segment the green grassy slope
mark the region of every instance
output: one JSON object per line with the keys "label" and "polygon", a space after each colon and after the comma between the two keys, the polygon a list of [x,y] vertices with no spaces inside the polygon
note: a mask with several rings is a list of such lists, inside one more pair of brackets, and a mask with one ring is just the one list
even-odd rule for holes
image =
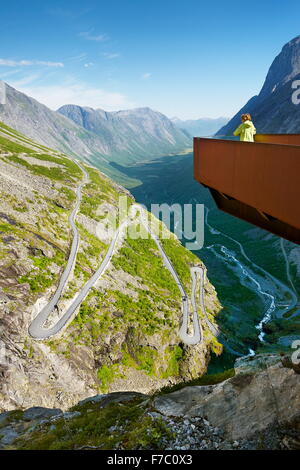
{"label": "green grassy slope", "polygon": [[[221,349],[217,340],[205,328],[205,345],[199,349],[182,345],[178,333],[181,314],[181,298],[173,278],[164,266],[153,240],[133,240],[128,237],[118,249],[108,271],[92,290],[81,306],[77,316],[59,338],[54,338],[43,343],[58,361],[66,361],[76,376],[85,377],[86,383],[96,391],[113,390],[116,385],[132,383],[133,377],[137,377],[141,384],[143,376],[154,389],[169,383],[194,379],[205,372],[210,351],[220,354]],[[53,292],[68,258],[71,236],[68,219],[75,200],[75,190],[83,176],[75,162],[64,154],[43,148],[10,128],[0,125],[0,177],[1,181],[0,220],[0,283],[7,298],[7,312],[0,319],[6,327],[8,336],[14,334],[14,326],[24,317],[22,327],[18,332],[18,340],[24,352],[24,368],[37,368],[39,373],[44,361],[37,343],[28,337],[27,329],[34,305],[42,299],[48,299]],[[127,197],[128,207],[133,201],[132,196],[95,168],[85,165],[91,180],[83,189],[82,202],[77,219],[80,236],[80,245],[73,275],[58,306],[61,313],[73,297],[95,271],[103,259],[109,243],[109,238],[97,236],[96,228],[108,212],[112,214],[117,211],[120,196]],[[171,233],[165,247],[176,266],[188,291],[190,291],[189,266],[200,262],[196,256],[184,249]],[[214,316],[220,311],[220,305],[213,287],[208,282],[207,306]]]}

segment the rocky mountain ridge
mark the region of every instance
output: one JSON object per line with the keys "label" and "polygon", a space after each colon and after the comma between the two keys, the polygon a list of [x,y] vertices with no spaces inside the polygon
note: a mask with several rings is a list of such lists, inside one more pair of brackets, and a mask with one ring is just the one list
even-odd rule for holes
{"label": "rocky mountain ridge", "polygon": [[139,108],[135,110],[121,111],[113,113],[71,105],[62,107],[58,111],[53,111],[32,98],[18,91],[6,83],[6,104],[0,104],[0,121],[22,133],[39,143],[46,146],[93,163],[97,163],[104,168],[113,161],[125,164],[131,161],[136,161],[158,155],[179,152],[191,146],[191,137],[175,127],[167,117],[148,108]]}
{"label": "rocky mountain ridge", "polygon": [[251,98],[241,110],[224,126],[215,135],[231,135],[240,122],[240,115],[243,113],[251,113],[257,129],[258,133],[300,133],[300,106],[293,103],[292,96],[295,90],[292,86],[293,82],[300,79],[300,36],[298,36],[287,43],[273,62],[269,70],[264,84],[259,94]]}
{"label": "rocky mountain ridge", "polygon": [[208,136],[214,135],[218,129],[226,124],[230,119],[225,117],[215,118],[201,118],[193,120],[182,120],[175,117],[171,119],[175,126],[188,132],[191,136],[195,137]]}

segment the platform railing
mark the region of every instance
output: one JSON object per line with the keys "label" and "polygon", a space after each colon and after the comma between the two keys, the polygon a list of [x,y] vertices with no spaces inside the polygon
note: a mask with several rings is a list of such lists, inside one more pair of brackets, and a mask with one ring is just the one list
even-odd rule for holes
{"label": "platform railing", "polygon": [[271,143],[280,144],[295,145],[299,145],[300,147],[300,134],[256,134],[255,137],[255,142],[260,143]]}

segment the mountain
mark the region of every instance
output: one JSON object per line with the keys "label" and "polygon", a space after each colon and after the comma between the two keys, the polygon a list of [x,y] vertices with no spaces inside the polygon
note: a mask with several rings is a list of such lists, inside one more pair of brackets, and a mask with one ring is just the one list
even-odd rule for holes
{"label": "mountain", "polygon": [[[79,244],[68,282],[46,322],[49,329],[58,323],[83,287],[99,268],[111,245],[115,231],[111,232],[103,226],[106,217],[118,216],[119,198],[123,196],[129,209],[135,201],[130,193],[96,169],[37,143],[0,122],[0,377],[0,410],[10,410],[20,407],[43,406],[68,408],[80,400],[99,392],[124,390],[148,393],[170,384],[192,379],[205,374],[211,351],[220,354],[222,347],[203,321],[203,312],[199,312],[204,331],[204,341],[194,346],[183,344],[178,332],[182,314],[182,297],[174,279],[166,267],[156,244],[151,237],[146,239],[119,238],[112,254],[111,262],[62,329],[47,339],[36,341],[27,329],[55,292],[70,255],[73,238],[70,221],[81,188],[81,200],[75,222],[79,235]],[[187,293],[191,294],[190,265],[203,266],[199,258],[184,248],[176,237],[163,226],[163,233],[171,238],[161,240],[163,247],[179,274]],[[221,308],[214,287],[205,279],[205,303],[211,322]]]}
{"label": "mountain", "polygon": [[64,105],[57,111],[85,129],[95,134],[105,141],[111,156],[115,157],[128,155],[132,160],[137,161],[143,156],[147,157],[158,156],[172,152],[174,153],[191,146],[191,137],[181,130],[176,128],[170,120],[164,115],[149,108],[140,108],[115,112],[109,112],[99,109],[95,109],[73,105]]}
{"label": "mountain", "polygon": [[6,84],[6,104],[0,104],[0,120],[30,138],[41,144],[69,154],[75,156],[85,157],[107,155],[108,151],[104,141],[99,138],[60,114],[48,108],[34,99],[16,90],[12,87]]}
{"label": "mountain", "polygon": [[300,106],[292,103],[292,94],[296,91],[292,87],[293,82],[300,79],[300,35],[286,44],[271,65],[263,86],[258,96],[252,97],[242,109],[231,119],[229,123],[220,129],[216,135],[231,135],[240,122],[240,115],[243,113],[251,113],[258,132],[261,133],[300,133]]}
{"label": "mountain", "polygon": [[80,158],[97,165],[108,173],[112,172],[111,162],[118,162],[124,164],[159,155],[179,152],[192,145],[191,138],[187,136],[185,132],[179,130],[163,115],[148,108],[108,113],[104,111],[78,107],[72,105],[64,106],[57,112],[51,110],[34,99],[18,91],[6,83],[6,104],[0,104],[0,120],[10,126],[41,144]]}
{"label": "mountain", "polygon": [[209,136],[214,134],[220,127],[225,125],[228,122],[229,118],[223,117],[212,119],[214,118],[202,118],[194,120],[181,120],[175,117],[171,119],[171,120],[175,126],[179,128],[188,132],[192,136]]}

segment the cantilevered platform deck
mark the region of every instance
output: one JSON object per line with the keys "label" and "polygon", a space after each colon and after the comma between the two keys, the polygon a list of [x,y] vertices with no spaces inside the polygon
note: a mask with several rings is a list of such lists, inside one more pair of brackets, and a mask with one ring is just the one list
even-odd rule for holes
{"label": "cantilevered platform deck", "polygon": [[255,143],[205,138],[194,138],[194,177],[200,183],[209,188],[218,207],[222,210],[300,245],[300,134],[257,134]]}

